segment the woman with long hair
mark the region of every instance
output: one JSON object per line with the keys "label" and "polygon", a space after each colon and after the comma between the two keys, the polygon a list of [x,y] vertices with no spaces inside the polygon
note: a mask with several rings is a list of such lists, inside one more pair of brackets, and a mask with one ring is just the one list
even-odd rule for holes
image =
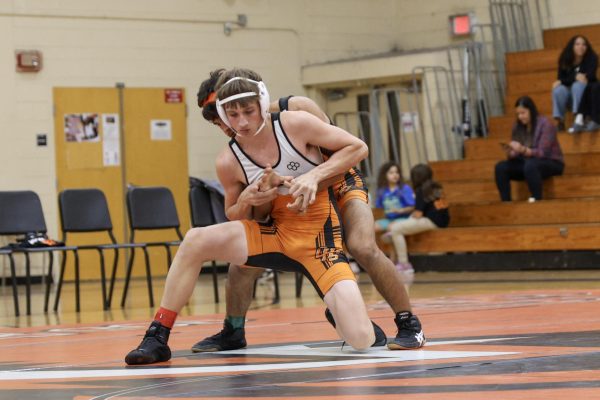
{"label": "woman with long hair", "polygon": [[[559,56],[558,65],[558,74],[557,79],[553,84],[552,99],[553,97],[553,116],[557,121],[558,131],[565,131],[564,118],[568,106],[573,113],[577,114],[580,102],[587,84],[596,81],[596,72],[598,64],[598,57],[592,48],[588,39],[581,35],[577,35],[571,38]],[[578,115],[575,121],[575,125],[583,125],[583,117]]]}
{"label": "woman with long hair", "polygon": [[495,171],[496,182],[502,201],[511,201],[511,191],[510,180],[525,180],[531,193],[530,201],[542,200],[542,180],[551,176],[562,175],[564,168],[563,154],[557,139],[556,129],[547,118],[538,114],[537,107],[530,97],[524,96],[518,99],[515,105],[516,119],[512,132],[511,142],[507,144],[502,144],[508,158],[496,164]]}

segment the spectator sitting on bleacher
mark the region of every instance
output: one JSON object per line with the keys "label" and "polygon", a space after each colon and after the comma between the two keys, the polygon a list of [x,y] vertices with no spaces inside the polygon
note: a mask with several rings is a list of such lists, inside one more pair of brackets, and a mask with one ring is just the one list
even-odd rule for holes
{"label": "spectator sitting on bleacher", "polygon": [[600,82],[589,82],[585,90],[578,109],[578,113],[582,115],[583,119],[574,124],[573,128],[569,130],[570,133],[589,132],[600,130]]}
{"label": "spectator sitting on bleacher", "polygon": [[[558,79],[553,84],[552,98],[553,100],[553,116],[557,121],[558,131],[565,131],[565,126],[564,122],[567,106],[569,106],[573,113],[577,114],[579,105],[586,86],[590,82],[596,82],[596,72],[598,64],[598,58],[587,39],[584,36],[578,35],[570,39],[566,46],[562,51],[559,57],[558,64]],[[583,125],[583,116],[577,115],[575,119],[575,124]]]}
{"label": "spectator sitting on bleacher", "polygon": [[410,217],[403,220],[398,220],[391,223],[389,228],[397,257],[398,258],[397,269],[407,273],[413,273],[414,270],[408,259],[405,235],[411,235],[439,228],[444,228],[448,226],[449,222],[448,204],[445,198],[441,184],[437,182],[433,181],[433,173],[430,167],[424,164],[418,164],[411,169],[411,179],[415,194],[415,208]]}
{"label": "spectator sitting on bleacher", "polygon": [[512,138],[509,144],[501,143],[507,155],[507,159],[496,164],[495,171],[496,182],[502,201],[511,201],[511,191],[510,180],[525,180],[531,193],[530,202],[542,199],[542,180],[551,176],[562,175],[564,168],[563,155],[557,137],[556,128],[552,124],[549,119],[538,114],[537,108],[531,98],[526,95],[518,99],[515,105],[516,109],[516,121],[512,131]]}
{"label": "spectator sitting on bleacher", "polygon": [[415,197],[413,191],[409,185],[405,184],[402,178],[401,169],[397,163],[391,161],[382,165],[379,171],[377,184],[378,188],[375,206],[384,210],[385,218],[376,220],[375,225],[376,232],[387,231],[390,223],[398,219],[408,218],[414,208],[415,202]]}

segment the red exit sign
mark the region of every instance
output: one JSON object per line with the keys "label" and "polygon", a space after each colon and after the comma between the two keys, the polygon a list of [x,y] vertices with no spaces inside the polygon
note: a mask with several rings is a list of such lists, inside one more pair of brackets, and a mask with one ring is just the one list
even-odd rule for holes
{"label": "red exit sign", "polygon": [[182,103],[183,101],[183,89],[165,89],[164,92],[164,98],[166,103]]}

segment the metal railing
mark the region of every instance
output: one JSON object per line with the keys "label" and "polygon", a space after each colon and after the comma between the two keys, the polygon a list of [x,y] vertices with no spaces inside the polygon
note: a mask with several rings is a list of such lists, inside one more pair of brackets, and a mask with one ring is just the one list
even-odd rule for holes
{"label": "metal railing", "polygon": [[361,169],[367,177],[373,177],[372,155],[374,150],[377,146],[371,143],[370,126],[370,122],[371,116],[369,112],[363,111],[356,112],[338,112],[333,115],[333,123],[349,132],[358,132],[358,137],[366,143],[371,150],[370,152],[370,156],[361,163]]}
{"label": "metal railing", "polygon": [[489,7],[492,24],[498,26],[500,30],[501,39],[505,47],[505,51],[511,52],[538,49],[543,47],[543,43],[542,30],[551,27],[553,23],[548,0],[489,0]]}
{"label": "metal railing", "polygon": [[371,141],[371,166],[374,171],[383,163],[389,159],[402,162],[403,169],[408,169],[417,163],[430,161],[459,159],[463,157],[463,143],[466,138],[477,136],[487,136],[487,116],[503,114],[503,96],[498,74],[489,58],[483,53],[484,45],[478,42],[468,42],[446,48],[447,66],[418,66],[413,68],[411,83],[405,87],[388,87],[372,89],[369,102]]}

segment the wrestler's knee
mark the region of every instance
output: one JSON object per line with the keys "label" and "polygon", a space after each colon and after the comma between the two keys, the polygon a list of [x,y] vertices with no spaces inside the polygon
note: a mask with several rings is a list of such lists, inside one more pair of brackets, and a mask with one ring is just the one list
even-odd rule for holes
{"label": "wrestler's knee", "polygon": [[192,228],[186,232],[184,239],[181,244],[178,250],[177,254],[181,256],[185,256],[196,257],[202,252],[204,244],[206,244],[206,230],[203,228]]}
{"label": "wrestler's knee", "polygon": [[335,283],[325,295],[324,300],[331,312],[336,322],[338,331],[343,339],[354,348],[358,350],[362,350],[371,346],[375,340],[374,330],[371,322],[367,314],[367,311],[358,286],[354,280],[342,280]]}
{"label": "wrestler's knee", "polygon": [[367,325],[365,322],[359,325],[355,325],[350,331],[345,333],[345,339],[347,343],[357,350],[364,350],[368,348],[373,344],[375,340],[374,335],[374,330],[372,325],[369,320]]}
{"label": "wrestler's knee", "polygon": [[368,271],[371,265],[376,261],[379,256],[380,250],[377,246],[376,242],[372,239],[364,237],[356,240],[347,240],[347,246],[350,253],[360,265]]}

